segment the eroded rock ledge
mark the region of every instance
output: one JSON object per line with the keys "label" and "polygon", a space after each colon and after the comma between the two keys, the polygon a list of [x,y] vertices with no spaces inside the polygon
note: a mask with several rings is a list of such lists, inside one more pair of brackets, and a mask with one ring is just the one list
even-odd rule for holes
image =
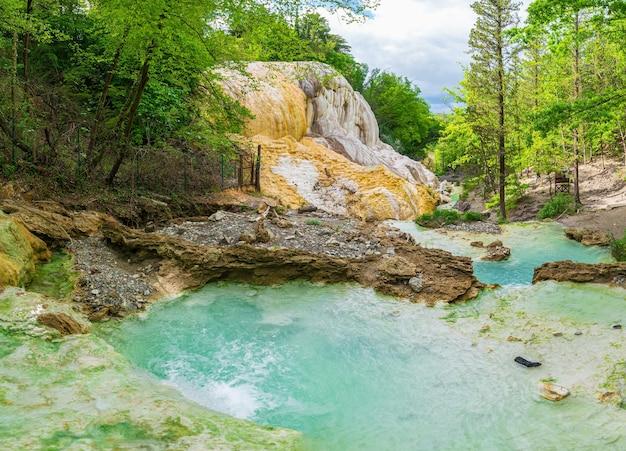
{"label": "eroded rock ledge", "polygon": [[[6,204],[1,207],[13,218],[19,219],[29,229],[50,243],[69,249],[74,254],[76,268],[82,273],[75,298],[85,309],[91,320],[98,320],[110,316],[121,316],[143,308],[151,302],[165,295],[176,295],[187,289],[200,287],[210,282],[224,280],[263,284],[275,284],[297,279],[329,283],[353,282],[373,288],[382,293],[420,302],[453,302],[475,297],[483,286],[474,276],[471,259],[455,256],[445,251],[419,247],[410,236],[381,224],[373,225],[316,212],[302,214],[293,212],[283,217],[267,204],[257,212],[221,213],[210,218],[193,218],[189,220],[175,220],[162,229],[137,230],[123,225],[108,215],[86,211],[75,213],[49,202],[44,205]],[[244,241],[244,236],[258,234],[260,229],[269,239]]]}
{"label": "eroded rock ledge", "polygon": [[578,263],[571,261],[554,262],[546,263],[540,267],[535,269],[533,283],[550,280],[559,282],[598,283],[607,284],[626,288],[626,263],[590,264]]}
{"label": "eroded rock ledge", "polygon": [[102,227],[103,236],[115,246],[161,260],[159,274],[162,284],[172,277],[176,279],[175,290],[198,287],[212,281],[228,280],[262,284],[281,283],[296,279],[330,283],[355,282],[375,289],[382,293],[409,299],[415,302],[453,302],[475,297],[483,285],[474,277],[471,259],[463,257],[457,257],[445,251],[423,248],[414,244],[406,237],[389,237],[386,244],[393,247],[393,255],[371,255],[358,258],[332,256],[321,252],[315,253],[299,249],[279,247],[263,247],[244,244],[229,246],[219,246],[198,244],[181,238],[158,233],[148,233],[126,227],[114,221],[106,221]]}

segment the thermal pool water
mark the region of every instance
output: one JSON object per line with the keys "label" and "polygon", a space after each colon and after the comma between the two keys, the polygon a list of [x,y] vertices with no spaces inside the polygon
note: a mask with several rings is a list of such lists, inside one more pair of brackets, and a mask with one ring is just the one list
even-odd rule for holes
{"label": "thermal pool water", "polygon": [[[499,264],[476,263],[480,279],[507,285],[464,305],[430,308],[390,299],[354,285],[325,286],[296,282],[276,287],[256,287],[238,284],[214,284],[172,301],[156,304],[146,315],[102,328],[100,334],[138,367],[149,372],[188,398],[208,408],[267,425],[284,427],[303,432],[306,449],[323,450],[519,449],[626,449],[626,409],[599,404],[592,395],[624,357],[624,333],[610,325],[626,320],[626,291],[604,287],[548,283],[529,286],[532,269],[541,262],[568,258],[584,261],[609,260],[607,252],[563,240],[561,229],[550,224],[508,227],[500,239],[513,248],[512,261]],[[466,236],[435,235],[405,224],[403,228],[425,243],[475,256]],[[551,379],[572,389],[572,396],[557,404],[539,398],[538,382]],[[531,370],[517,366],[512,359],[518,354],[543,361],[543,367]]]}

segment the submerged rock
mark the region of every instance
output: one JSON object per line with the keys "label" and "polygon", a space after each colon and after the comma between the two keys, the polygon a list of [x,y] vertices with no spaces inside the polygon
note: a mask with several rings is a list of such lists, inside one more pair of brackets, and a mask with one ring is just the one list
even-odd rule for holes
{"label": "submerged rock", "polygon": [[577,241],[586,246],[591,246],[595,245],[600,246],[609,246],[612,240],[612,236],[609,233],[595,229],[581,228],[567,228],[565,231],[565,235],[570,239]]}
{"label": "submerged rock", "polygon": [[626,263],[589,264],[570,261],[562,261],[546,263],[534,271],[533,283],[537,283],[542,281],[553,280],[559,282],[598,283],[619,286],[626,288]]}
{"label": "submerged rock", "polygon": [[569,396],[570,393],[568,389],[562,386],[553,383],[547,382],[542,382],[540,385],[540,393],[542,397],[553,402],[557,402],[562,400]]}

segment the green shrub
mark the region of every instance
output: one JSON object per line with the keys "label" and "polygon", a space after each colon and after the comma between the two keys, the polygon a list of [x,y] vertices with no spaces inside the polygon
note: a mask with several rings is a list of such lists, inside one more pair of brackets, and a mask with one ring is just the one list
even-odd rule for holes
{"label": "green shrub", "polygon": [[472,222],[481,221],[483,218],[482,214],[477,212],[469,211],[463,214],[463,221],[468,222]]}
{"label": "green shrub", "polygon": [[[519,180],[514,176],[511,175],[507,177],[507,184],[505,188],[505,206],[507,212],[515,208],[520,199],[525,195],[528,185],[519,183]],[[485,204],[486,208],[491,210],[499,206],[499,194],[495,194]]]}
{"label": "green shrub", "polygon": [[575,205],[573,197],[571,195],[563,193],[559,193],[547,202],[538,213],[538,218],[540,219],[555,218],[566,213],[573,213],[575,210]]}
{"label": "green shrub", "polygon": [[437,209],[434,213],[421,215],[416,219],[416,223],[424,227],[433,228],[441,227],[445,225],[454,224],[462,222],[473,222],[482,220],[482,214],[475,212],[467,212],[462,214],[456,210],[442,209]]}
{"label": "green shrub", "polygon": [[322,224],[320,220],[316,219],[310,219],[305,222],[306,225],[317,226],[321,225]]}
{"label": "green shrub", "polygon": [[625,229],[623,239],[616,239],[612,240],[611,245],[611,251],[614,258],[618,261],[626,261],[626,231]]}

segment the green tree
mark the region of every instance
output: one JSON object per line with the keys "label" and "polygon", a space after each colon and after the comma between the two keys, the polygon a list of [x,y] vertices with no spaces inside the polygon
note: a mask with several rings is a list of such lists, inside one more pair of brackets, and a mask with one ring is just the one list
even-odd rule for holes
{"label": "green tree", "polygon": [[379,70],[373,70],[366,82],[362,94],[371,106],[379,123],[382,139],[403,153],[416,158],[424,156],[424,147],[435,139],[438,131],[438,122],[431,112],[429,106],[422,97],[420,89],[405,77]]}
{"label": "green tree", "polygon": [[[510,0],[480,0],[472,4],[472,8],[478,17],[475,25],[471,32],[469,42],[472,59],[469,71],[468,86],[481,95],[470,98],[479,103],[482,97],[495,106],[497,117],[496,124],[488,124],[488,134],[493,136],[497,142],[500,211],[500,215],[504,220],[507,214],[506,210],[505,193],[507,175],[506,160],[506,143],[507,135],[506,104],[508,92],[507,79],[511,57],[515,50],[511,39],[506,32],[518,23],[517,11],[520,5]],[[483,109],[483,114],[492,114]]]}

